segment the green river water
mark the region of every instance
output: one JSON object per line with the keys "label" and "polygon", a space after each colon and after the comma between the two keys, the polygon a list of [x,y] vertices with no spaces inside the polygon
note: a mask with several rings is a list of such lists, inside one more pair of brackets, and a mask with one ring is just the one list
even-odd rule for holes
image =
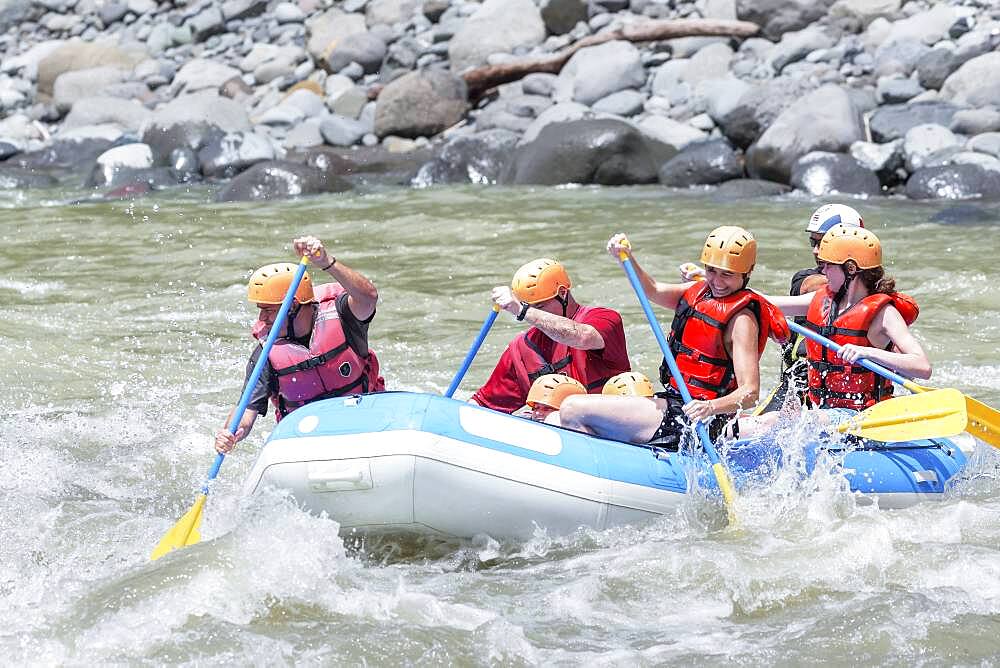
{"label": "green river water", "polygon": [[[279,490],[241,499],[240,486],[273,423],[269,416],[224,464],[206,508],[202,543],[152,564],[148,552],[191,504],[214,456],[210,436],[239,398],[253,309],[245,302],[245,282],[254,267],[292,257],[289,241],[303,232],[318,235],[338,258],[372,278],[382,294],[370,335],[390,388],[442,393],[488,312],[490,287],[508,282],[515,267],[538,256],[556,256],[568,266],[578,300],[621,310],[634,367],[654,377],[660,356],[627,280],[603,247],[612,232],[628,232],[642,265],[659,278],[672,278],[679,263],[696,259],[706,233],[717,224],[740,224],[756,234],[761,251],[752,285],[767,292],[785,292],[790,274],[811,262],[803,224],[818,202],[799,198],[721,202],[701,193],[675,194],[659,188],[471,188],[395,189],[267,204],[218,205],[203,190],[116,203],[61,204],[60,193],[25,191],[0,197],[0,296],[5,307],[0,329],[0,654],[7,665],[179,664],[200,665],[719,665],[726,664],[995,665],[1000,659],[1000,486],[997,451],[983,447],[944,501],[891,512],[857,504],[836,475],[780,476],[772,485],[740,496],[741,529],[725,531],[717,503],[695,498],[679,512],[646,525],[562,536],[539,533],[525,544],[498,543],[486,536],[464,546],[344,545],[333,520],[307,515]],[[883,241],[888,270],[923,307],[915,329],[935,365],[933,385],[958,389],[1000,407],[1000,309],[996,223],[953,225],[929,222],[941,206],[882,200],[852,202]],[[498,320],[457,395],[466,397],[484,380],[504,345],[521,328],[505,313]],[[765,353],[765,379],[770,384],[778,364],[774,348]]]}

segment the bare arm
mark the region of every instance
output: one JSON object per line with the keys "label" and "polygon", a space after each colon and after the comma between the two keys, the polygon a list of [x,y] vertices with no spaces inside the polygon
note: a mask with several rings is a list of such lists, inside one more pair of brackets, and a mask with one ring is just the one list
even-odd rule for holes
{"label": "bare arm", "polygon": [[632,264],[644,293],[651,301],[666,308],[676,309],[684,293],[694,282],[689,282],[678,284],[663,283],[656,280],[643,269],[634,258],[631,246],[623,233],[612,236],[607,245],[607,250],[614,258],[620,262],[620,253],[624,252]]}
{"label": "bare arm", "polygon": [[307,236],[298,238],[293,241],[293,247],[300,256],[309,255],[311,262],[334,278],[339,284],[343,286],[348,295],[348,306],[355,317],[362,322],[369,319],[375,311],[378,298],[378,291],[372,282],[362,274],[329,255],[322,242],[316,237]]}
{"label": "bare arm", "polygon": [[814,297],[814,293],[806,293],[798,296],[775,296],[765,295],[764,297],[773,304],[779,307],[786,317],[798,317],[805,316],[808,310],[809,305]]}
{"label": "bare arm", "polygon": [[[216,434],[215,443],[215,447],[218,452],[222,454],[228,454],[233,448],[237,442],[243,440],[250,432],[259,414],[256,410],[248,408],[244,412],[241,418],[235,434],[229,432],[228,427],[219,430]],[[227,426],[232,422],[235,407],[229,414],[226,420]]]}
{"label": "bare arm", "polygon": [[599,350],[605,348],[605,342],[598,330],[591,325],[577,322],[568,318],[537,309],[528,309],[525,315],[524,321],[538,328],[547,336],[557,342],[575,348],[585,350]]}
{"label": "bare arm", "polygon": [[931,378],[932,367],[923,348],[913,336],[898,310],[894,306],[890,305],[879,311],[869,327],[868,339],[877,345],[884,343],[886,347],[890,342],[894,345],[892,351],[874,347],[848,345],[843,347],[840,356],[844,361],[854,364],[858,359],[865,358],[876,363],[890,368],[906,376],[922,379]]}
{"label": "bare arm", "polygon": [[710,400],[693,400],[684,406],[684,412],[691,420],[705,420],[714,415],[734,413],[743,408],[748,408],[756,402],[759,396],[760,382],[759,357],[757,353],[759,326],[754,316],[747,310],[743,310],[731,319],[724,336],[733,364],[738,387],[729,394]]}

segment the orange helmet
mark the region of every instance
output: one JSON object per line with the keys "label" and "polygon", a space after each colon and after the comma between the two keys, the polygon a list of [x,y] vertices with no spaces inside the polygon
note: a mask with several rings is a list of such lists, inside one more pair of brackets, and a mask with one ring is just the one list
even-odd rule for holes
{"label": "orange helmet", "polygon": [[704,265],[747,275],[753,268],[756,260],[757,243],[753,236],[743,228],[735,226],[720,226],[711,232],[706,241],[701,254],[700,260]]}
{"label": "orange helmet", "polygon": [[839,265],[851,260],[855,262],[859,269],[868,269],[882,266],[882,257],[880,241],[874,233],[867,229],[841,224],[837,224],[824,235],[820,243],[817,257],[821,261]]}
{"label": "orange helmet", "polygon": [[[266,265],[253,272],[248,284],[248,301],[259,304],[281,304],[286,294],[299,265],[292,263],[283,262]],[[295,294],[295,300],[299,303],[306,303],[314,301],[314,293],[309,273],[305,272]]]}
{"label": "orange helmet", "polygon": [[560,286],[568,289],[572,288],[570,279],[562,264],[554,260],[546,258],[541,258],[526,264],[519,268],[512,279],[511,288],[515,297],[519,300],[531,304],[539,303],[558,296]]}
{"label": "orange helmet", "polygon": [[539,377],[534,381],[528,393],[526,402],[529,407],[534,408],[539,405],[558,410],[564,399],[568,396],[587,393],[583,385],[575,379],[563,374],[547,374]]}
{"label": "orange helmet", "polygon": [[652,397],[654,394],[654,389],[648,377],[640,372],[622,372],[608,380],[603,387],[602,394],[608,395]]}

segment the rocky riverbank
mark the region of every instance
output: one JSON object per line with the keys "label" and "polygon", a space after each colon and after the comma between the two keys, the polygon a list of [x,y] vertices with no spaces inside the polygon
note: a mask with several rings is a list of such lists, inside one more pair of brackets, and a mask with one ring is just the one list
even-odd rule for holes
{"label": "rocky riverbank", "polygon": [[575,183],[717,186],[724,196],[758,196],[798,189],[812,194],[901,195],[916,199],[1000,198],[1000,6],[991,0],[910,1],[892,0],[694,0],[305,0],[0,0],[0,188],[35,188],[63,184],[121,197],[200,181],[214,184],[218,200],[255,200],[349,190],[370,181],[427,186],[446,183],[558,184]]}

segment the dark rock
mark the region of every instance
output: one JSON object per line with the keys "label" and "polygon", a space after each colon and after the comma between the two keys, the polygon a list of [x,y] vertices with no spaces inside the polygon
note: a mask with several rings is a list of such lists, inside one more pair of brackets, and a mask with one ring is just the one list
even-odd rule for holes
{"label": "dark rock", "polygon": [[209,6],[201,12],[190,19],[186,24],[191,30],[193,38],[195,42],[202,42],[215,35],[225,32],[225,20],[221,11],[218,7]]}
{"label": "dark rock", "polygon": [[57,185],[57,180],[51,175],[33,169],[14,166],[0,165],[0,189],[8,190],[13,189],[43,188]]}
{"label": "dark rock", "polygon": [[588,119],[549,124],[543,128],[536,139],[519,147],[501,178],[502,183],[552,185],[570,183],[613,185],[644,184],[658,181],[658,167],[676,154],[675,148],[646,137],[628,122],[611,119]]}
{"label": "dark rock", "polygon": [[151,189],[161,189],[176,185],[177,181],[169,168],[165,167],[140,168],[120,167],[109,169],[96,164],[90,175],[84,183],[84,187],[98,187],[119,188],[123,186],[146,183]]}
{"label": "dark rock", "polygon": [[175,180],[180,183],[185,183],[198,180],[200,177],[200,165],[198,161],[198,157],[193,149],[186,147],[173,149],[169,156],[169,167]]}
{"label": "dark rock", "polygon": [[957,39],[972,29],[974,25],[974,19],[970,16],[964,16],[959,18],[953,23],[948,32],[951,39]]}
{"label": "dark rock", "polygon": [[718,139],[689,144],[679,153],[660,168],[659,179],[661,184],[673,187],[686,187],[694,185],[715,184],[742,177],[744,172],[742,159],[726,140]]}
{"label": "dark rock", "polygon": [[269,141],[262,136],[254,133],[239,132],[226,134],[210,140],[197,152],[197,160],[203,175],[209,178],[228,178],[258,163],[274,159],[275,155],[274,150]]}
{"label": "dark rock", "polygon": [[110,140],[90,138],[81,140],[57,140],[47,147],[36,151],[18,154],[8,160],[4,165],[20,167],[30,170],[58,170],[81,171],[89,168],[96,159],[114,144]]}
{"label": "dark rock", "polygon": [[936,101],[899,105],[889,105],[878,108],[870,119],[870,128],[873,140],[879,143],[887,142],[905,136],[906,132],[918,125],[931,123],[948,127],[958,107],[948,102]]}
{"label": "dark rock", "polygon": [[422,166],[413,180],[413,185],[422,186],[469,183],[484,184],[496,183],[515,150],[519,137],[516,133],[505,130],[495,129],[475,134],[456,137],[443,145],[439,153],[429,162]]}
{"label": "dark rock", "polygon": [[218,92],[219,95],[226,98],[233,99],[245,95],[249,95],[253,93],[253,88],[246,83],[241,77],[237,76],[226,81],[220,85]]}
{"label": "dark rock", "polygon": [[769,197],[781,195],[789,192],[793,189],[787,185],[764,180],[752,179],[736,179],[720,183],[712,198],[721,201]]}
{"label": "dark rock", "polygon": [[954,164],[949,165],[923,168],[912,174],[906,184],[905,194],[912,199],[945,199],[994,198],[1000,197],[1000,173],[969,164]]}
{"label": "dark rock", "polygon": [[238,175],[216,195],[217,201],[267,201],[307,195],[335,192],[343,192],[351,189],[350,184],[334,175],[312,166],[283,160],[261,162]]}
{"label": "dark rock", "polygon": [[815,196],[823,196],[833,193],[841,193],[873,196],[880,194],[880,181],[874,172],[864,168],[853,158],[848,155],[816,151],[808,154],[799,159],[792,168],[790,184],[797,189]]}
{"label": "dark rock", "polygon": [[221,139],[225,132],[219,128],[206,122],[178,123],[167,127],[155,125],[147,129],[142,137],[142,142],[149,145],[153,151],[154,161],[158,164],[167,164],[171,155],[175,149],[184,148],[197,152],[213,141]]}
{"label": "dark rock", "polygon": [[450,6],[450,2],[447,0],[427,0],[423,3],[422,10],[424,16],[433,23],[437,23],[441,17]]}
{"label": "dark rock", "polygon": [[758,139],[771,124],[790,104],[810,90],[807,83],[788,77],[780,77],[773,80],[756,85],[741,95],[735,107],[721,118],[716,120],[724,135],[737,147],[745,150]]}
{"label": "dark rock", "polygon": [[3,161],[19,153],[20,149],[16,146],[8,142],[0,141],[0,161]]}
{"label": "dark rock", "polygon": [[374,125],[375,134],[381,137],[395,135],[411,138],[422,136],[433,136],[460,121],[464,116],[468,107],[467,101],[467,88],[463,79],[449,72],[438,70],[408,73],[386,85],[379,96]]}
{"label": "dark rock", "polygon": [[382,146],[342,148],[327,146],[312,147],[305,152],[290,155],[288,159],[299,160],[310,165],[314,165],[331,173],[347,176],[352,183],[365,186],[374,185],[409,185],[420,167],[433,158],[432,148],[422,147],[405,153],[393,153]]}
{"label": "dark rock", "polygon": [[570,31],[581,21],[586,22],[588,18],[587,0],[549,0],[541,8],[541,15],[547,30],[550,34],[561,35]]}
{"label": "dark rock", "polygon": [[920,94],[924,91],[919,82],[909,78],[902,79],[880,80],[878,86],[878,92],[884,103],[889,104],[895,104],[904,103]]}
{"label": "dark rock", "polygon": [[625,10],[629,7],[629,0],[588,0],[588,15],[591,17],[601,14],[608,13],[614,13]]}
{"label": "dark rock", "polygon": [[834,0],[737,0],[736,4],[737,18],[755,23],[760,26],[765,37],[776,42],[785,32],[799,30],[826,15]]}
{"label": "dark rock", "polygon": [[267,0],[229,0],[226,2],[222,3],[221,9],[223,17],[227,21],[239,20],[259,16],[266,10],[268,4]]}

